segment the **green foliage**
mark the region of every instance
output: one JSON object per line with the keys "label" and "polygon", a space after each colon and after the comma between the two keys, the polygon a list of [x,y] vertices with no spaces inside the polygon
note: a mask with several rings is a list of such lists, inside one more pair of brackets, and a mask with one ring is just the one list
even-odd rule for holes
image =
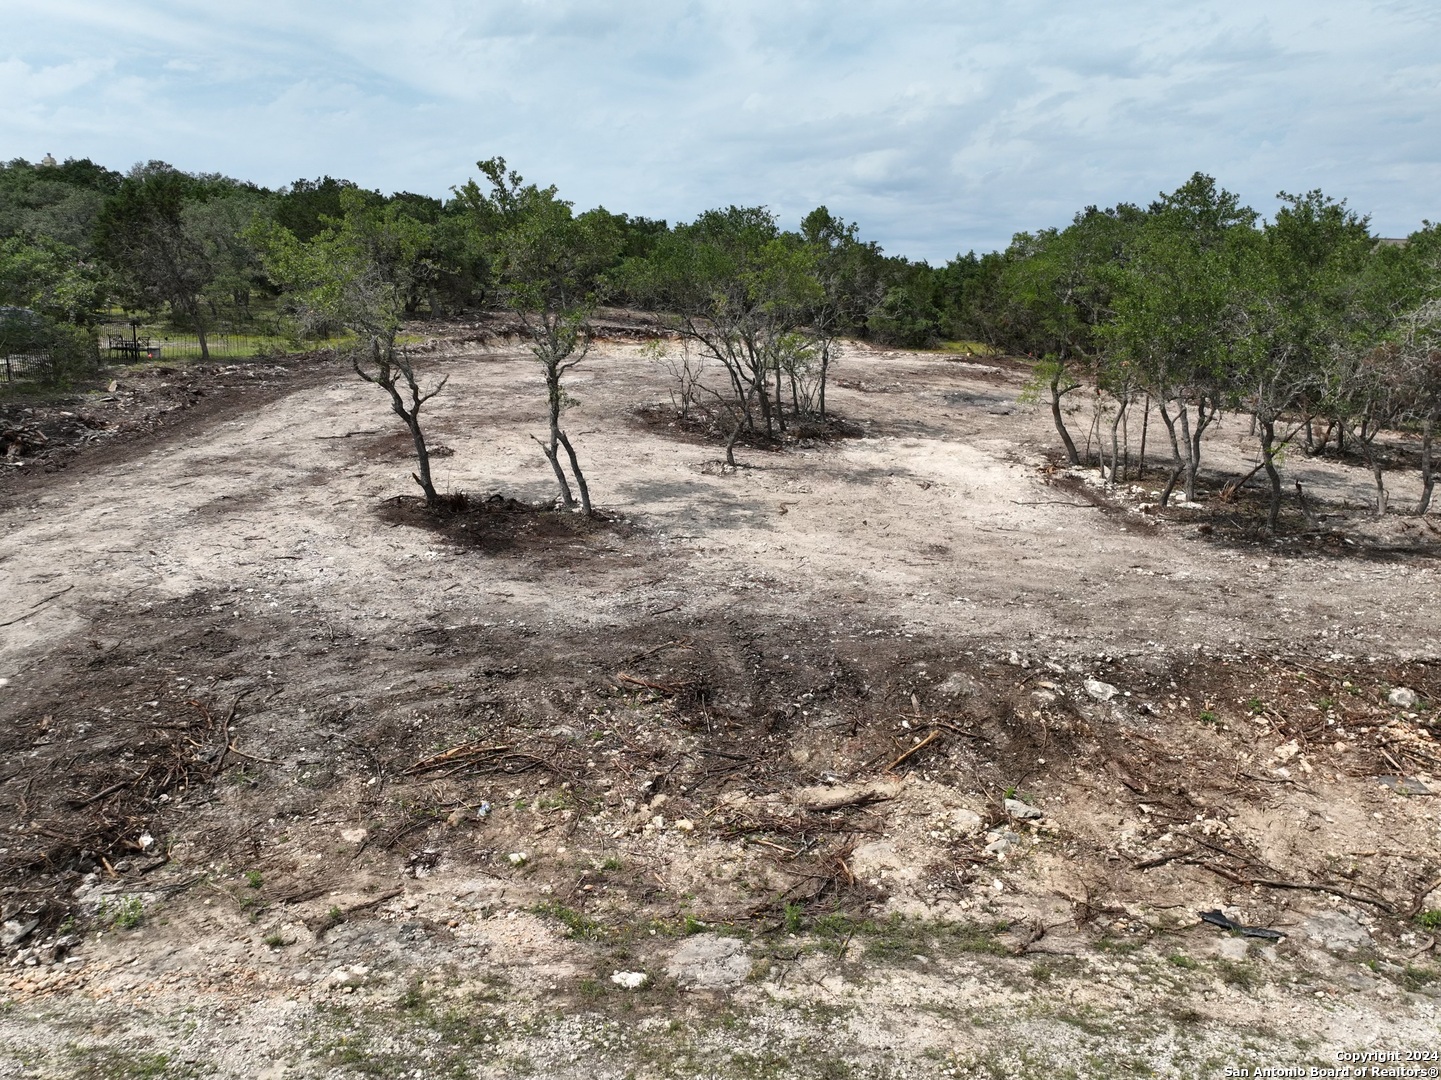
{"label": "green foliage", "polygon": [[131,930],[139,926],[144,921],[144,910],[142,901],[137,897],[127,897],[122,899],[110,915],[112,927],[121,930]]}
{"label": "green foliage", "polygon": [[555,919],[565,926],[568,937],[580,940],[598,940],[606,936],[608,930],[604,925],[581,912],[557,901],[547,901],[535,906],[532,910],[535,914]]}

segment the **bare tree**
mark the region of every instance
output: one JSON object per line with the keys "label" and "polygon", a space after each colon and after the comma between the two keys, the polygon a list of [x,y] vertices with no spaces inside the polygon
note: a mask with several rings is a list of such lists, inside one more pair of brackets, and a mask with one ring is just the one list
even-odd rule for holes
{"label": "bare tree", "polygon": [[363,346],[352,355],[352,367],[362,379],[384,389],[389,395],[393,411],[402,419],[411,435],[418,463],[418,471],[411,475],[422,489],[428,506],[435,506],[439,499],[431,476],[429,451],[421,426],[419,417],[422,406],[438,394],[448,382],[448,374],[429,392],[422,393],[409,358],[404,349],[396,349],[392,334],[390,339],[371,338],[368,347]]}

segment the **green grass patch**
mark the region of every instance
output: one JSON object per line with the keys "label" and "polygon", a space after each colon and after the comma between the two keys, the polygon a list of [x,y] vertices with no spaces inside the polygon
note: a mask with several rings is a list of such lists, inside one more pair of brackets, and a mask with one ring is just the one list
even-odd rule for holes
{"label": "green grass patch", "polygon": [[610,932],[605,925],[575,909],[556,901],[546,901],[531,908],[532,913],[540,916],[555,919],[565,926],[568,937],[578,940],[600,940],[608,936]]}
{"label": "green grass patch", "polygon": [[893,915],[883,920],[860,918],[837,913],[818,917],[809,928],[823,948],[841,955],[852,940],[864,941],[865,956],[884,961],[905,961],[919,956],[927,959],[979,954],[1008,955],[1011,951],[997,936],[1007,928],[1006,923],[974,924],[929,921]]}

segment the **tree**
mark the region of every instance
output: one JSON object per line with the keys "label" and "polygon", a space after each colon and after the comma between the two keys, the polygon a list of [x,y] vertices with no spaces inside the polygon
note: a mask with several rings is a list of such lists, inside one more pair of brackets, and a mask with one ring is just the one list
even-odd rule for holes
{"label": "tree", "polygon": [[805,339],[814,340],[809,316],[826,298],[816,272],[817,251],[798,235],[781,233],[774,216],[764,207],[732,207],[704,212],[692,223],[676,226],[669,235],[661,238],[649,258],[628,261],[622,273],[630,291],[659,313],[668,326],[724,370],[730,389],[729,399],[736,422],[735,432],[757,429],[757,413],[767,439],[784,429],[782,382],[788,366],[804,361]]}
{"label": "tree", "polygon": [[1241,285],[1256,215],[1234,195],[1218,188],[1212,178],[1198,173],[1175,192],[1154,202],[1135,235],[1116,283],[1113,318],[1105,324],[1104,336],[1117,361],[1131,365],[1138,381],[1155,399],[1171,445],[1174,467],[1160,498],[1165,506],[1177,482],[1184,476],[1186,501],[1194,501],[1204,433],[1235,395],[1239,353],[1245,342],[1247,315]]}
{"label": "tree", "polygon": [[573,509],[577,504],[559,454],[563,447],[584,514],[592,513],[589,489],[574,446],[561,425],[562,412],[575,403],[563,386],[564,376],[584,359],[592,342],[590,320],[597,302],[599,275],[614,262],[624,240],[611,215],[603,211],[574,215],[571,203],[557,198],[555,186],[541,189],[507,168],[503,157],[477,163],[490,186],[485,192],[473,179],[455,193],[468,212],[489,256],[494,283],[504,304],[517,315],[531,340],[531,350],[541,367],[546,389],[549,426],[547,441],[538,441],[555,474],[563,506]]}
{"label": "tree", "polygon": [[[214,285],[222,283],[221,295],[233,291],[234,279],[226,276],[240,258],[237,248],[239,234],[257,206],[254,189],[217,177],[193,177],[159,161],[136,167],[106,201],[97,220],[97,249],[112,271],[123,300],[133,308],[158,312],[167,309],[172,319],[194,330],[199,340],[202,359],[209,359],[208,338],[217,318]],[[210,207],[202,205],[213,200],[227,200]]]}
{"label": "tree", "polygon": [[[1009,246],[998,286],[1003,315],[999,332],[1003,343],[1034,357],[1031,393],[1047,392],[1052,418],[1071,465],[1080,464],[1080,455],[1063,419],[1063,397],[1080,388],[1087,377],[1106,384],[1117,398],[1112,434],[1123,420],[1134,380],[1132,367],[1120,361],[1108,366],[1101,326],[1111,316],[1118,270],[1145,215],[1138,208],[1124,204],[1104,211],[1091,206],[1078,214],[1067,229],[1018,234]],[[1113,481],[1117,470],[1114,460],[1111,472]]]}
{"label": "tree", "polygon": [[306,243],[299,240],[287,229],[275,223],[257,223],[250,231],[272,280],[288,292],[302,319],[342,326],[356,333],[361,341],[350,357],[357,375],[387,392],[393,412],[403,421],[411,436],[419,468],[412,476],[423,491],[427,505],[433,507],[440,501],[432,479],[429,451],[420,420],[421,408],[445,387],[448,376],[428,391],[422,390],[408,353],[397,342],[418,253],[428,239],[417,222],[388,208],[376,206],[361,193],[348,190],[340,194],[341,215]]}
{"label": "tree", "polygon": [[102,283],[97,268],[81,259],[78,252],[59,241],[43,236],[32,238],[17,236],[0,241],[0,305],[27,308],[53,320],[78,325],[90,325],[103,299]]}
{"label": "tree", "polygon": [[1370,347],[1372,327],[1355,301],[1360,274],[1373,247],[1365,219],[1348,210],[1344,201],[1333,201],[1316,189],[1304,195],[1279,194],[1285,204],[1262,230],[1256,247],[1235,285],[1248,292],[1250,348],[1241,378],[1256,421],[1263,467],[1269,481],[1268,531],[1276,531],[1282,499],[1281,479],[1276,465],[1279,453],[1305,423],[1304,417],[1291,434],[1278,439],[1276,427],[1282,416],[1300,410],[1324,393],[1322,372],[1329,363],[1352,351],[1355,341]]}
{"label": "tree", "polygon": [[878,244],[859,240],[859,227],[832,215],[825,206],[820,206],[801,221],[800,235],[814,256],[814,273],[819,289],[814,292],[814,301],[807,317],[810,331],[814,335],[817,366],[816,409],[821,420],[826,420],[826,388],[836,346],[842,333],[863,330],[882,298],[884,259]]}
{"label": "tree", "polygon": [[1428,300],[1410,313],[1390,342],[1376,351],[1371,360],[1396,402],[1398,415],[1419,427],[1421,436],[1420,465],[1422,488],[1416,511],[1419,516],[1428,513],[1434,490],[1434,440],[1436,429],[1441,423],[1441,298]]}

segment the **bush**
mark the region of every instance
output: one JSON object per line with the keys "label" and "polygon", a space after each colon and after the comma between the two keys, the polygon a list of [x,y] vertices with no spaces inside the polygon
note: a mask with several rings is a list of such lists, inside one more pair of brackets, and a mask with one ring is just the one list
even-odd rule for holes
{"label": "bush", "polygon": [[0,307],[0,357],[9,359],[15,375],[29,375],[49,386],[61,386],[96,369],[99,363],[99,349],[95,334],[86,328],[50,319],[26,309]]}

